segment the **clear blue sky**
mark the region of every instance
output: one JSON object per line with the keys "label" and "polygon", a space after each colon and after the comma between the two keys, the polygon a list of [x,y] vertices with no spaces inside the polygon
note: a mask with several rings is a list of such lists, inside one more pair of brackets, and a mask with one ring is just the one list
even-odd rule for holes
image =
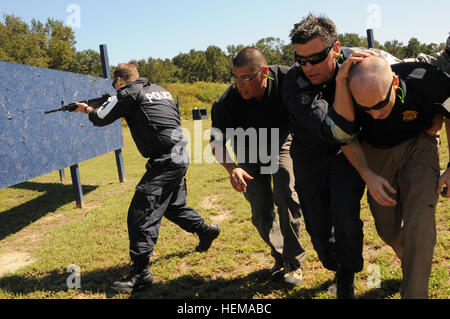
{"label": "clear blue sky", "polygon": [[382,43],[388,40],[396,39],[406,44],[411,37],[417,37],[421,43],[440,43],[445,41],[450,31],[450,0],[416,1],[395,0],[343,1],[257,0],[159,0],[99,1],[73,0],[42,0],[38,1],[24,0],[1,0],[0,13],[14,14],[29,23],[33,17],[44,23],[49,17],[67,22],[76,11],[66,12],[71,3],[77,5],[80,10],[80,27],[75,29],[78,50],[93,49],[98,51],[98,44],[107,44],[111,64],[149,57],[160,58],[172,58],[180,53],[187,53],[190,49],[204,50],[210,45],[217,45],[226,52],[227,45],[234,44],[250,45],[260,39],[267,37],[277,37],[289,44],[289,33],[293,26],[309,13],[324,14],[329,17],[336,23],[339,33],[355,33],[365,36],[368,26],[374,27],[375,38]]}

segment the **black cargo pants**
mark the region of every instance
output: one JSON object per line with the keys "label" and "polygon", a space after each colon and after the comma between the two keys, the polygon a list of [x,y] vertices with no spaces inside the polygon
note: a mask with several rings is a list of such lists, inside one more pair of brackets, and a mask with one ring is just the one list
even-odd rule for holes
{"label": "black cargo pants", "polygon": [[360,272],[363,268],[363,223],[360,218],[360,201],[364,193],[365,185],[358,173],[348,161],[342,152],[337,155],[338,147],[335,152],[317,151],[305,148],[294,142],[291,147],[291,155],[293,159],[295,180],[296,184],[295,188],[298,193],[307,231],[310,235],[313,246],[323,266],[331,271],[335,271],[339,268],[349,272]]}
{"label": "black cargo pants", "polygon": [[192,233],[196,233],[204,223],[205,221],[195,210],[187,206],[186,201],[187,193],[185,176],[189,163],[175,163],[170,157],[168,158],[149,162],[146,166],[147,171],[138,185],[130,206],[127,219],[130,244],[130,256],[133,261],[142,258],[152,257],[153,253],[153,249],[157,242],[160,227],[163,216],[179,226],[186,231]]}

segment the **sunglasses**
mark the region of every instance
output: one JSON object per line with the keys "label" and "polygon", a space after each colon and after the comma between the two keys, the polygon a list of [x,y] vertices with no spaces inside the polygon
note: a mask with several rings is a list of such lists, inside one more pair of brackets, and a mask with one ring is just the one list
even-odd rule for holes
{"label": "sunglasses", "polygon": [[306,57],[298,55],[295,51],[295,61],[301,65],[301,66],[305,66],[308,62],[313,65],[323,62],[326,59],[334,44],[334,43],[330,45],[330,46],[319,52]]}
{"label": "sunglasses", "polygon": [[117,78],[116,77],[113,81],[112,85],[115,90],[116,88],[116,84],[122,85],[126,85],[127,83],[122,80],[120,81],[119,82]]}
{"label": "sunglasses", "polygon": [[394,81],[395,80],[393,80],[388,91],[388,93],[385,99],[374,106],[372,107],[366,107],[359,104],[356,101],[352,95],[353,102],[355,106],[355,109],[365,111],[378,110],[384,108],[389,102],[393,85]]}

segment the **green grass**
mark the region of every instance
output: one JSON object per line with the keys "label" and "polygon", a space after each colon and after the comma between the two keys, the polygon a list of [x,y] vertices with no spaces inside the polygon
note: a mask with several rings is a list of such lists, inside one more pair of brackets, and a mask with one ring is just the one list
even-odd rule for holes
{"label": "green grass", "polygon": [[[304,283],[302,287],[290,288],[267,280],[265,270],[273,266],[269,250],[251,223],[249,205],[242,195],[232,191],[225,170],[218,164],[192,163],[188,172],[188,203],[209,221],[220,220],[223,231],[207,253],[198,253],[193,250],[199,240],[193,235],[186,232],[164,219],[151,267],[157,280],[151,290],[131,295],[111,295],[108,288],[112,282],[126,275],[129,269],[128,238],[126,223],[127,211],[136,186],[144,172],[145,161],[139,154],[126,127],[124,131],[125,146],[123,150],[126,174],[126,183],[119,184],[113,153],[80,164],[80,173],[84,191],[85,208],[76,210],[68,171],[65,182],[61,185],[56,172],[7,189],[0,190],[0,262],[6,254],[21,253],[32,261],[27,266],[0,277],[0,299],[17,298],[94,299],[113,298],[205,298],[272,299],[276,298],[297,299],[329,299],[336,298],[326,290],[335,275],[322,267],[311,245],[309,235],[302,228],[302,243],[307,250],[307,256],[303,265]],[[401,281],[400,263],[390,248],[383,243],[376,233],[365,197],[362,202],[362,216],[365,233],[364,245],[365,269],[356,276],[356,294],[358,298],[398,298]],[[430,297],[444,299],[450,296],[449,271],[450,201],[440,198],[436,214],[438,234],[430,286]],[[81,267],[81,289],[68,290],[66,282],[69,275],[66,270],[71,263]],[[371,274],[366,270],[370,264],[378,264],[381,274],[381,289],[369,289],[366,283]],[[442,130],[444,140],[441,152],[441,168],[445,167],[448,160],[446,140]],[[193,136],[194,126],[193,121],[183,121],[184,126]],[[203,130],[209,126],[209,121],[203,121]]]}

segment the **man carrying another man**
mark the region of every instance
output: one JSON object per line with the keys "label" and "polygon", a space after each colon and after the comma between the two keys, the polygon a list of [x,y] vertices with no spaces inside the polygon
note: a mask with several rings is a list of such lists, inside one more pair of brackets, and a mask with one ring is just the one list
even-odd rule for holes
{"label": "man carrying another man", "polygon": [[[353,123],[347,124],[336,112],[345,96],[341,83],[336,80],[345,57],[341,50],[336,28],[333,22],[327,18],[310,15],[294,26],[291,35],[291,39],[295,49],[296,63],[287,74],[282,92],[284,100],[293,119],[293,139],[291,151],[294,166],[295,188],[299,196],[307,230],[318,256],[324,267],[336,273],[337,298],[354,298],[354,274],[363,270],[363,223],[360,219],[360,200],[364,194],[365,185],[358,173],[347,160],[342,152],[336,138],[348,138],[355,132]],[[354,54],[361,57],[366,57],[373,53],[362,51]]]}

